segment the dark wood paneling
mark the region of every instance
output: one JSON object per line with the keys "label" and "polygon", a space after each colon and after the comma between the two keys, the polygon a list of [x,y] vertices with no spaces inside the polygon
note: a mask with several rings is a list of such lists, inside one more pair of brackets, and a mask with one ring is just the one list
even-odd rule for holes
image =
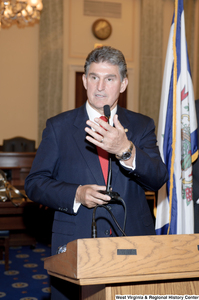
{"label": "dark wood paneling", "polygon": [[0,152],[0,169],[1,169],[6,173],[7,177],[7,178],[14,187],[20,189],[24,189],[24,183],[25,179],[29,173],[32,165],[32,163],[35,157],[36,152]]}

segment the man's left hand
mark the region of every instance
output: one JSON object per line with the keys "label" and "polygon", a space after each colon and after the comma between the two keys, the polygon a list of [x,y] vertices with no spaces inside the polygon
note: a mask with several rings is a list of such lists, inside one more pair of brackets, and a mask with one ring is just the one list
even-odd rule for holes
{"label": "man's left hand", "polygon": [[130,144],[123,126],[121,124],[118,119],[118,115],[116,114],[113,119],[113,120],[115,127],[112,126],[107,123],[99,118],[95,118],[95,123],[89,120],[87,120],[86,124],[92,128],[86,127],[85,130],[88,134],[86,137],[87,140],[97,146],[103,149],[112,154],[115,154],[120,155],[129,148]]}

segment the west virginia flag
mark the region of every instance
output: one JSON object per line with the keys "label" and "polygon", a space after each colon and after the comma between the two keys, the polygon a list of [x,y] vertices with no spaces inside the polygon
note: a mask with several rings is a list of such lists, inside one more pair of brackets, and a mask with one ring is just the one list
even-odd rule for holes
{"label": "west virginia flag", "polygon": [[169,175],[169,180],[161,189],[158,193],[158,199],[156,219],[156,234],[187,234],[194,233],[194,209],[192,193],[192,163],[198,157],[197,140],[197,122],[195,108],[195,102],[192,82],[186,42],[183,0],[175,0],[175,10],[171,28],[168,46],[163,80],[161,100],[157,138],[160,151],[163,160],[167,167]]}

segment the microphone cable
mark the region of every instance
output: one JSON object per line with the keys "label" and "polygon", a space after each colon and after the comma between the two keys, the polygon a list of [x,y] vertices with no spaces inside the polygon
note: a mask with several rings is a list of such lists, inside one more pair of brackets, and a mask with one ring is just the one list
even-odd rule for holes
{"label": "microphone cable", "polygon": [[[102,207],[106,209],[108,211],[116,225],[124,237],[125,236],[126,236],[125,230],[126,220],[126,205],[124,201],[121,197],[116,197],[118,198],[114,200],[116,200],[121,201],[124,208],[125,214],[124,219],[123,230],[117,221],[115,217],[108,207],[106,206],[108,205],[98,205],[94,208],[93,212],[92,221],[92,238],[96,238],[97,236],[97,227],[95,218],[95,214],[98,207]],[[112,201],[111,199],[110,203]]]}

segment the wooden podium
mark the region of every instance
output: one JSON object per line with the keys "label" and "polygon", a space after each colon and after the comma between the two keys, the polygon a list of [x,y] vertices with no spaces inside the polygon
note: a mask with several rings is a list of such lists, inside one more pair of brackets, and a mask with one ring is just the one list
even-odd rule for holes
{"label": "wooden podium", "polygon": [[94,239],[81,239],[73,241],[67,244],[67,252],[55,255],[45,259],[44,266],[47,270],[49,274],[74,283],[81,286],[81,300],[104,300],[127,299],[133,299],[133,297],[121,297],[116,298],[117,295],[199,295],[199,234],[192,234],[188,235],[149,236],[129,237],[98,238]]}

